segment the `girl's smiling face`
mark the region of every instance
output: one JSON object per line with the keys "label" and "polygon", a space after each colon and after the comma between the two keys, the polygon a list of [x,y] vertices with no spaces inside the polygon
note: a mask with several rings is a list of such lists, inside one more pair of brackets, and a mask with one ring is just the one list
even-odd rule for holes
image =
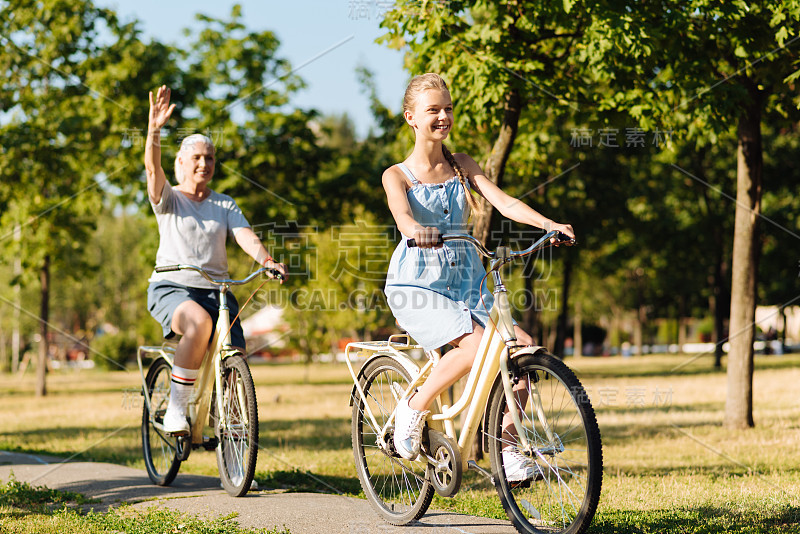
{"label": "girl's smiling face", "polygon": [[420,93],[414,105],[412,110],[405,111],[404,115],[407,122],[414,130],[417,136],[422,136],[441,141],[447,138],[453,123],[453,106],[451,97],[448,91],[436,89],[428,89]]}

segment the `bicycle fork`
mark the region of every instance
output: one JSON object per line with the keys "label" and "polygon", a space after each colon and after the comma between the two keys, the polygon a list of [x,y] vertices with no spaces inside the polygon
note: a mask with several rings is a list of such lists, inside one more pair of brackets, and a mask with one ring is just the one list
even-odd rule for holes
{"label": "bicycle fork", "polygon": [[[510,320],[511,314],[506,290],[497,271],[493,271],[495,286],[494,296],[497,312],[497,328],[508,348],[502,351],[500,358],[500,366],[502,381],[507,407],[523,452],[527,456],[533,456],[533,452],[521,422],[520,410],[525,408],[518,406],[514,395],[508,363],[511,352],[510,347],[517,340]],[[549,442],[553,443],[555,436],[544,414],[538,389],[535,383],[531,383],[530,393],[532,397],[528,401],[534,404],[537,413],[537,417],[546,435]]]}

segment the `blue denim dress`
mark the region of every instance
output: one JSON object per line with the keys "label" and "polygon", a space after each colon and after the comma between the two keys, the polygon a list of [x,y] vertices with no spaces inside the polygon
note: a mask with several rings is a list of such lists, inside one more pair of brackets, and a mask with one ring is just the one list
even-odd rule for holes
{"label": "blue denim dress", "polygon": [[[410,237],[403,235],[403,239],[396,248],[390,261],[385,289],[388,303],[398,323],[419,344],[426,350],[436,349],[465,334],[473,331],[472,320],[485,327],[489,320],[487,311],[492,308],[493,298],[484,285],[481,295],[481,282],[486,273],[479,255],[472,245],[464,242],[449,242],[438,248],[408,248],[406,242]],[[469,210],[464,191],[456,176],[441,184],[422,184],[402,162],[398,166],[413,183],[407,194],[413,217],[420,225],[437,227],[442,234],[455,233],[466,233]]]}

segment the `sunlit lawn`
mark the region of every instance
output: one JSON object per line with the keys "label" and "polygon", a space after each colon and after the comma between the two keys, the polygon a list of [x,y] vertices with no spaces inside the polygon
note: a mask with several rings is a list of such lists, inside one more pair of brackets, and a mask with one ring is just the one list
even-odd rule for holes
{"label": "sunlit lawn", "polygon": [[[567,361],[582,379],[596,408],[603,438],[605,473],[602,497],[593,532],[799,532],[800,456],[800,356],[757,356],[754,392],[756,428],[746,431],[731,431],[722,426],[726,391],[726,375],[710,370],[711,359],[674,355],[633,358],[587,358]],[[345,365],[317,364],[308,367],[301,365],[253,365],[259,403],[261,440],[256,474],[262,489],[293,491],[309,490],[357,494],[359,490],[350,447],[350,379]],[[141,402],[138,371],[107,373],[81,371],[52,373],[48,377],[49,396],[38,400],[33,395],[33,377],[1,375],[0,449],[52,454],[82,460],[108,461],[143,468],[140,444]],[[436,499],[434,508],[505,517],[491,486],[469,472],[462,492],[453,499]],[[215,456],[212,452],[194,451],[180,472],[216,475]]]}

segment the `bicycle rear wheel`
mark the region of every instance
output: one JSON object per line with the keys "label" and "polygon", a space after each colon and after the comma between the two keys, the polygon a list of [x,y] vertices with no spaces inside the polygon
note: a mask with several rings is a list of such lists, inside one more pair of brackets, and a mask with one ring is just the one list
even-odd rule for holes
{"label": "bicycle rear wheel", "polygon": [[237,497],[244,495],[249,491],[253,478],[257,460],[259,431],[256,396],[253,380],[245,358],[240,353],[225,358],[221,365],[222,383],[221,392],[217,392],[222,402],[222,417],[216,417],[217,409],[215,398],[212,404],[212,422],[218,442],[216,449],[217,463],[223,488],[231,495]]}
{"label": "bicycle rear wheel", "polygon": [[[514,432],[503,432],[503,421],[507,405],[502,382],[498,380],[490,398],[489,432],[488,442],[493,475],[501,501],[510,519],[519,532],[532,533],[554,532],[569,534],[585,533],[594,516],[601,491],[602,477],[602,454],[600,434],[593,409],[583,387],[570,369],[559,360],[548,354],[521,356],[510,365],[515,367],[522,386],[515,396],[524,433],[533,450],[532,460],[535,465],[535,476],[529,481],[513,483],[506,480],[502,450],[509,449],[522,452],[523,448]],[[509,428],[510,418],[506,418],[506,428]]]}
{"label": "bicycle rear wheel", "polygon": [[395,525],[403,525],[420,518],[427,510],[433,498],[434,488],[431,482],[430,467],[425,460],[411,461],[405,460],[396,453],[393,443],[393,428],[389,428],[383,436],[382,429],[394,411],[398,400],[399,390],[405,390],[410,382],[410,375],[400,364],[388,357],[379,357],[368,363],[359,381],[367,400],[366,404],[378,423],[376,428],[366,412],[364,401],[356,394],[353,400],[352,427],[352,444],[357,473],[366,497],[372,506],[384,520]]}
{"label": "bicycle rear wheel", "polygon": [[145,385],[149,394],[152,413],[148,410],[147,403],[143,405],[142,426],[142,442],[145,464],[149,477],[154,484],[162,486],[168,485],[175,479],[181,463],[176,456],[177,444],[177,437],[167,436],[162,429],[157,428],[153,423],[163,424],[163,419],[170,397],[171,367],[164,358],[158,358],[151,365],[146,376]]}

